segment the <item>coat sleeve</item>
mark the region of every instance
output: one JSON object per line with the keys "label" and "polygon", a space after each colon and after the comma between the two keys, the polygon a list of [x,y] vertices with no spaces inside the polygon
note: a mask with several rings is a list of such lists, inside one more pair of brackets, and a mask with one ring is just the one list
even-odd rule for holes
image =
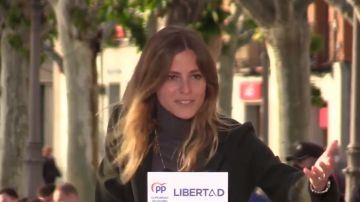
{"label": "coat sleeve", "polygon": [[119,179],[119,168],[112,163],[119,142],[118,141],[113,134],[116,130],[116,125],[118,118],[120,115],[120,106],[116,106],[112,113],[109,121],[106,139],[105,150],[105,155],[97,169],[96,183],[95,198],[95,202],[132,202],[133,198],[132,191],[130,183],[122,184]]}
{"label": "coat sleeve", "polygon": [[275,202],[279,201],[283,202],[288,201],[293,201],[332,202],[338,201],[339,196],[337,190],[335,182],[331,177],[331,185],[329,191],[323,194],[316,194],[311,192],[309,185],[309,181],[302,171],[281,162],[278,157],[273,154],[269,147],[256,137],[253,127],[249,124],[246,123],[240,127],[244,130],[241,132],[244,136],[239,146],[244,147],[247,145],[250,150],[250,165],[251,169],[255,175],[254,176],[255,185],[263,189],[270,199]]}

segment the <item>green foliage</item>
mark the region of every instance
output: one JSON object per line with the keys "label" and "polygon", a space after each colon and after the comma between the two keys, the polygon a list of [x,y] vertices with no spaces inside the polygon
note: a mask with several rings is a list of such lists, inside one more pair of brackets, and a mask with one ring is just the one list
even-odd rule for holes
{"label": "green foliage", "polygon": [[251,18],[248,18],[248,17],[244,19],[242,23],[243,23],[244,28],[251,29],[259,28],[258,27],[258,26],[255,21]]}
{"label": "green foliage", "polygon": [[312,105],[320,108],[326,105],[326,103],[324,99],[322,97],[321,90],[316,86],[312,84],[311,85],[311,101]]}
{"label": "green foliage", "polygon": [[73,24],[82,32],[86,32],[88,28],[89,28],[91,24],[88,19],[88,13],[86,9],[78,7],[72,7],[69,12],[70,14],[70,19]]}
{"label": "green foliage", "polygon": [[15,33],[15,34],[8,35],[8,36],[7,40],[11,47],[16,50],[20,52],[24,57],[28,57],[29,55],[29,51],[28,47],[25,47],[24,44],[25,44],[23,40],[19,34]]}
{"label": "green foliage", "polygon": [[2,17],[4,17],[2,26],[6,27],[7,29],[12,30],[12,34],[7,35],[7,41],[12,48],[17,51],[26,58],[29,58],[29,47],[27,47],[27,39],[23,39],[27,36],[25,32],[30,32],[30,20],[24,13],[26,9],[21,2],[15,2],[11,3],[8,1],[1,1],[0,6],[0,12],[4,12]]}
{"label": "green foliage", "polygon": [[159,14],[162,15],[164,14],[164,10],[166,10],[166,7],[167,9],[170,2],[169,0],[141,0],[143,1],[138,1],[139,4],[142,12],[151,11],[149,10],[154,10],[163,11]]}
{"label": "green foliage", "polygon": [[0,8],[3,12],[4,11],[8,10],[10,6],[9,5],[7,1],[1,0],[0,3]]}
{"label": "green foliage", "polygon": [[11,34],[13,35],[9,35],[7,40],[9,44],[10,44],[12,48],[16,49],[20,49],[23,48],[23,42],[21,38],[18,34]]}
{"label": "green foliage", "polygon": [[55,15],[50,6],[46,6],[44,9],[44,15],[42,24],[43,30],[47,30],[46,31],[42,33],[44,40],[49,40],[52,45],[58,36],[58,34],[56,24],[56,19]]}
{"label": "green foliage", "polygon": [[257,27],[256,29],[255,27],[255,31],[254,34],[252,38],[254,41],[265,41],[265,33],[264,29],[260,28],[262,27]]}
{"label": "green foliage", "polygon": [[122,26],[126,29],[130,31],[131,35],[131,41],[135,43],[138,47],[142,48],[146,41],[144,26],[145,21],[144,12],[146,9],[153,8],[152,6],[158,5],[160,1],[158,0],[147,0],[143,1],[137,0],[105,0],[104,5],[98,10],[97,15],[97,22],[114,22]]}
{"label": "green foliage", "polygon": [[310,49],[310,53],[315,53],[322,50],[324,47],[324,40],[323,36],[319,35],[321,34],[312,33],[311,38]]}
{"label": "green foliage", "polygon": [[8,9],[5,21],[6,25],[13,29],[16,29],[21,26],[30,26],[30,20],[25,17],[22,10],[15,6],[11,7]]}
{"label": "green foliage", "polygon": [[[203,36],[205,41],[209,41],[212,35],[220,35],[223,29],[223,23],[226,18],[231,14],[223,9],[221,5],[222,5],[222,1],[220,0],[211,0],[206,6],[199,21],[193,23],[193,27],[200,32]],[[229,27],[228,29],[234,29],[234,26],[233,28]]]}

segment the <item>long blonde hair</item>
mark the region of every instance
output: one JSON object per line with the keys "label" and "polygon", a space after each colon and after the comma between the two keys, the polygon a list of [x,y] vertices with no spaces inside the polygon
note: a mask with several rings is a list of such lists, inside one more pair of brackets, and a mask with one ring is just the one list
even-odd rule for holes
{"label": "long blonde hair", "polygon": [[114,163],[120,166],[120,178],[123,183],[128,182],[135,173],[150,148],[150,136],[155,128],[155,122],[154,118],[156,102],[157,103],[156,92],[167,77],[173,59],[175,55],[187,49],[191,49],[196,54],[198,66],[206,81],[206,93],[204,103],[193,118],[190,133],[188,137],[183,144],[181,149],[180,166],[180,171],[190,171],[195,169],[199,164],[199,155],[206,151],[206,162],[211,159],[217,149],[218,141],[217,127],[219,123],[216,106],[219,86],[218,81],[215,63],[208,50],[206,45],[200,36],[194,31],[187,28],[175,26],[168,26],[156,33],[148,42],[144,49],[126,90],[123,101],[122,115],[118,122],[120,145]]}

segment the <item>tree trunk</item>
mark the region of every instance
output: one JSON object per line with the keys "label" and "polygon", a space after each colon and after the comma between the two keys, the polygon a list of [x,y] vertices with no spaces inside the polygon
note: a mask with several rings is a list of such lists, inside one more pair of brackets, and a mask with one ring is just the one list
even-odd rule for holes
{"label": "tree trunk", "polygon": [[304,139],[304,134],[308,134],[309,130],[310,92],[310,34],[307,19],[307,9],[309,5],[314,0],[273,0],[269,1],[253,0],[237,0],[240,4],[265,32],[265,37],[269,58],[271,75],[270,80],[269,92],[270,116],[271,116],[269,133],[272,137],[269,143],[273,145],[273,149],[278,149],[277,153],[282,159],[292,151],[291,145],[296,141],[300,141]]}
{"label": "tree trunk", "polygon": [[309,29],[306,18],[299,18],[287,23],[280,23],[267,29],[267,45],[270,62],[271,77],[275,77],[276,84],[276,88],[271,89],[274,97],[278,100],[278,109],[277,113],[279,125],[279,153],[280,157],[284,157],[290,154],[292,144],[296,141],[304,140],[309,131],[309,113],[311,104],[310,101],[310,59],[309,48],[310,40]]}
{"label": "tree trunk", "polygon": [[77,29],[75,25],[71,22],[69,14],[69,7],[74,5],[74,1],[58,1],[54,8],[56,15],[61,46],[62,46],[64,62],[64,72],[66,77],[68,108],[68,141],[67,166],[66,180],[74,184],[80,193],[80,201],[94,201],[94,184],[95,180],[94,167],[94,142],[93,138],[97,131],[97,122],[95,119],[95,112],[97,104],[96,86],[94,84],[96,79],[95,64],[95,53],[90,41],[83,39],[78,35],[82,31]]}
{"label": "tree trunk", "polygon": [[242,14],[242,9],[237,5],[236,10],[229,23],[229,25],[232,25],[237,28],[235,29],[234,33],[230,34],[230,39],[228,42],[222,43],[222,51],[220,51],[220,62],[219,75],[220,81],[219,104],[220,108],[225,115],[231,116],[232,108],[233,79],[234,75],[234,67],[236,51],[242,46],[250,42],[253,31],[243,26],[244,25],[242,20],[239,19]]}
{"label": "tree trunk", "polygon": [[237,48],[236,43],[238,45],[237,40],[232,40],[226,48],[224,48],[220,57],[219,78],[220,82],[219,103],[221,111],[226,115],[231,116],[232,106],[232,96],[234,71],[234,67],[235,55]]}
{"label": "tree trunk", "polygon": [[25,166],[24,168],[26,143],[28,135],[28,112],[29,62],[25,52],[23,52],[13,47],[9,42],[9,38],[17,34],[23,41],[23,45],[28,48],[28,44],[24,42],[28,42],[29,30],[21,26],[17,31],[7,28],[3,29],[1,41],[1,56],[2,60],[1,67],[1,102],[0,125],[0,187],[15,187],[21,193],[25,193]]}

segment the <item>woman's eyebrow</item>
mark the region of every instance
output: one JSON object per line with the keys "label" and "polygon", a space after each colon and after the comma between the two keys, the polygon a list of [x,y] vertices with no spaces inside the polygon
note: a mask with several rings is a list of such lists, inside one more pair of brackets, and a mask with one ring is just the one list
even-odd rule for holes
{"label": "woman's eyebrow", "polygon": [[[198,69],[193,69],[195,70],[192,70],[188,73],[200,73],[202,72]],[[181,74],[181,72],[172,70],[171,71],[170,69],[169,74]]]}

